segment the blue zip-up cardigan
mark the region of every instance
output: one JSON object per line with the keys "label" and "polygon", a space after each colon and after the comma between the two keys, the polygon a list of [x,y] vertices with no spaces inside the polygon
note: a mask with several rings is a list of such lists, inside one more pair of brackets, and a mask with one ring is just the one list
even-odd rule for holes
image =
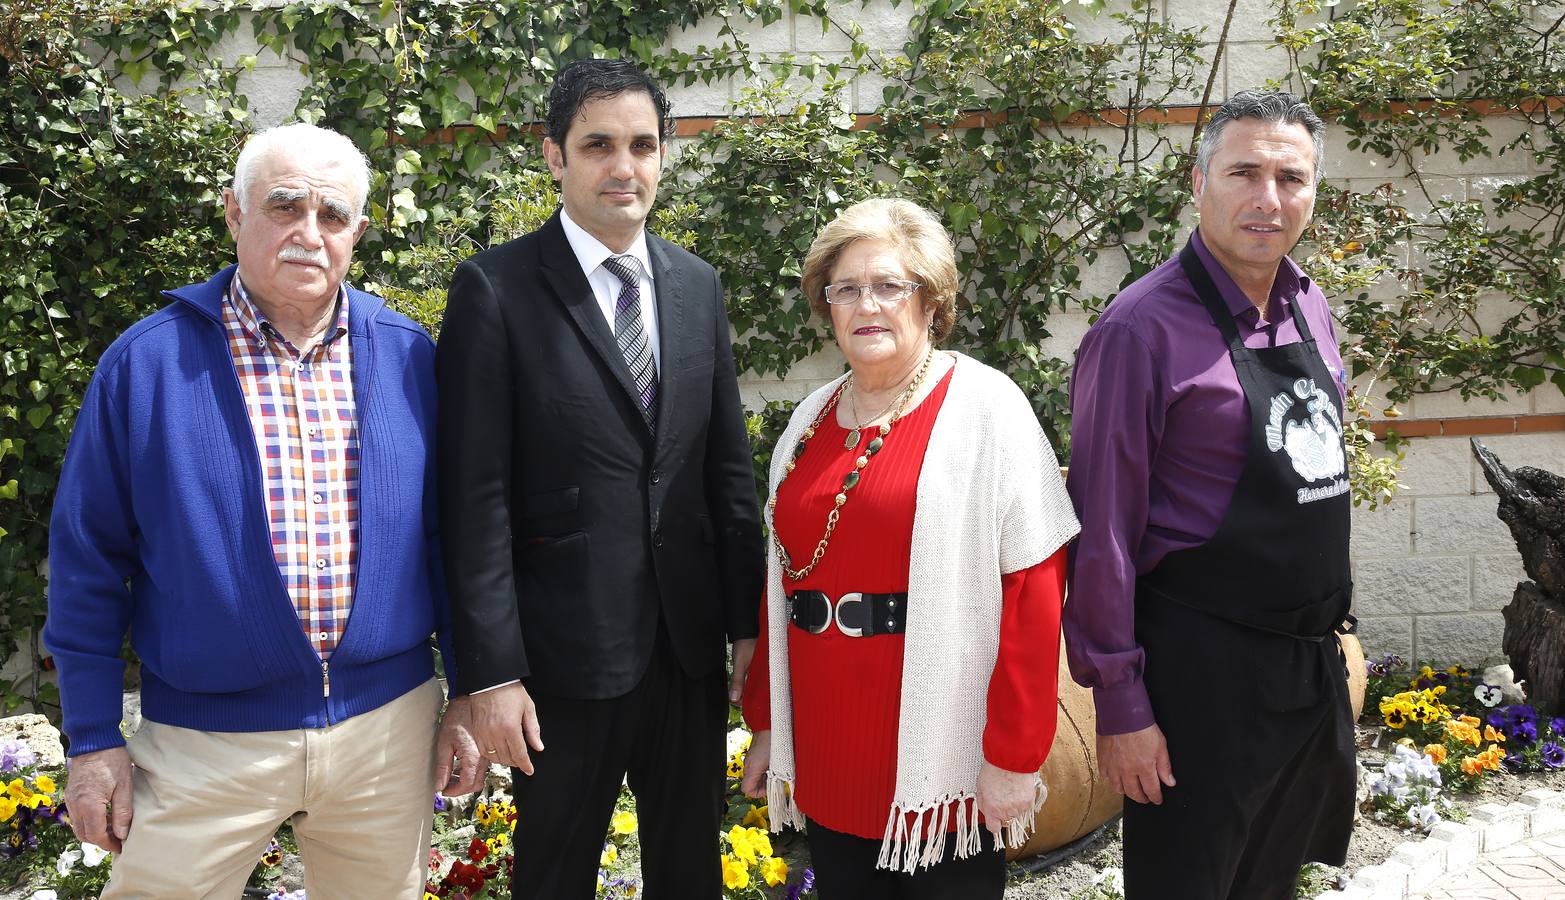
{"label": "blue zip-up cardigan", "polygon": [[359,552],[352,609],[341,642],[330,658],[328,671],[308,640],[284,586],[270,541],[258,452],[221,320],[221,303],[235,271],[232,265],[207,282],[164,293],[173,303],[139,322],[112,344],[99,361],[71,437],[51,518],[48,615],[43,638],[57,665],[65,730],[71,756],[121,745],[122,644],[127,630],[142,665],[142,712],[149,720],[192,729],[239,732],[322,727],[377,708],[424,682],[434,673],[429,635],[439,631],[444,660],[450,665],[448,614],[436,532],[433,343],[425,331],[374,296],[350,289],[350,336],[361,455]]}

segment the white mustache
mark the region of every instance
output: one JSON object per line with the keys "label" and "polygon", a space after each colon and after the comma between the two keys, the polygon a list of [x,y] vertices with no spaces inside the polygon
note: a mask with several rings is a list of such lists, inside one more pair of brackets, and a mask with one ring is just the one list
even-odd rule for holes
{"label": "white mustache", "polygon": [[329,261],[324,249],[311,250],[293,245],[288,245],[280,250],[277,258],[282,261],[289,262],[302,262],[314,265],[321,268],[328,268]]}

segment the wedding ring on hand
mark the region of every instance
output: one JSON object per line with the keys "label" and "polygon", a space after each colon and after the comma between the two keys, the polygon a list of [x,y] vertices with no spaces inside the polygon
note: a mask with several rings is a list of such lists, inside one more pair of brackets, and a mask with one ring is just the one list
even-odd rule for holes
{"label": "wedding ring on hand", "polygon": [[497,755],[497,748],[489,748],[485,751],[489,755]]}

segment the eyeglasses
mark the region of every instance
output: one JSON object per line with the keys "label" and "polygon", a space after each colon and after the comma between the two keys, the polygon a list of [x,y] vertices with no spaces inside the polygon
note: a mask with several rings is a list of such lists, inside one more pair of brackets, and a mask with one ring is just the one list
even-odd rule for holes
{"label": "eyeglasses", "polygon": [[923,285],[919,283],[905,280],[886,280],[868,284],[859,284],[845,283],[825,285],[823,292],[826,302],[831,305],[848,306],[860,303],[866,294],[873,296],[877,303],[884,306],[899,303]]}

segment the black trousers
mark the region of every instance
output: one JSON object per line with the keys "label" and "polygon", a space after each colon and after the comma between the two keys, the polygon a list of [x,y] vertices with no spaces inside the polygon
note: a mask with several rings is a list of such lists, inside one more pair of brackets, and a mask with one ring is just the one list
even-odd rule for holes
{"label": "black trousers", "polygon": [[1261,633],[1171,605],[1138,602],[1136,634],[1146,653],[1146,684],[1156,721],[1166,736],[1176,787],[1164,787],[1161,806],[1125,801],[1123,824],[1125,893],[1128,900],[1292,900],[1301,865],[1312,860],[1339,866],[1344,860],[1351,828],[1356,780],[1351,719],[1341,661],[1331,647]]}
{"label": "black trousers", "polygon": [[960,860],[954,858],[955,846],[954,836],[948,837],[945,853],[941,862],[912,874],[876,869],[882,842],[831,830],[810,819],[806,835],[816,879],[816,889],[822,900],[998,900],[1003,896],[1005,883],[1004,855],[987,831],[983,836],[983,849],[979,854]]}
{"label": "black trousers", "polygon": [[693,680],[680,667],[660,625],[652,660],[637,686],[625,696],[602,701],[534,695],[545,750],[533,753],[535,775],[512,771],[517,817],[513,900],[589,900],[595,896],[597,871],[611,813],[622,783],[626,779],[636,799],[644,899],[653,900],[714,900],[722,895],[718,836],[722,815],[727,709],[724,673]]}

